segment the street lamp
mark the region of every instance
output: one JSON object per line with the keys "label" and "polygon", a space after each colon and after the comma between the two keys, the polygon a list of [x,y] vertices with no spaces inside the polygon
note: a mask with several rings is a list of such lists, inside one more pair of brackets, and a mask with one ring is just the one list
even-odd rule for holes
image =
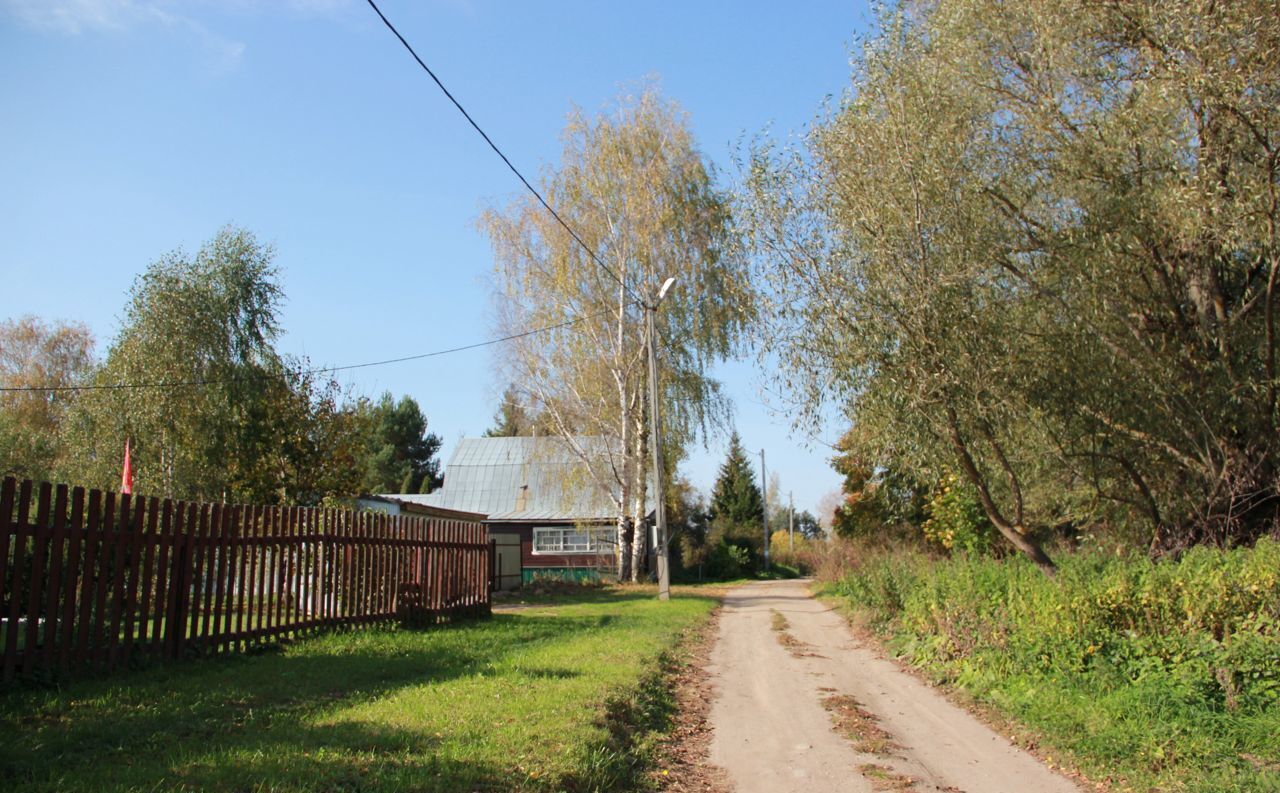
{"label": "street lamp", "polygon": [[656,549],[659,589],[659,600],[666,601],[670,596],[670,573],[668,540],[665,505],[664,474],[662,452],[662,438],[659,419],[657,361],[655,335],[655,318],[657,309],[675,280],[672,276],[661,285],[652,303],[645,303],[649,378],[650,418],[650,435],[653,454],[656,525],[657,532]]}

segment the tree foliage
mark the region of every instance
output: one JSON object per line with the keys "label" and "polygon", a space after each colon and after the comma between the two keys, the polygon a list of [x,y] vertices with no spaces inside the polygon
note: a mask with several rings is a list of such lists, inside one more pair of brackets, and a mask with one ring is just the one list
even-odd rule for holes
{"label": "tree foliage", "polygon": [[[543,174],[541,193],[605,267],[601,267],[536,200],[521,197],[502,209],[485,212],[480,222],[494,246],[496,300],[504,331],[555,328],[511,343],[504,361],[511,381],[519,383],[539,413],[591,464],[593,485],[609,492],[616,503],[623,576],[637,570],[645,550],[634,528],[644,519],[649,451],[645,305],[669,276],[677,280],[657,314],[665,449],[674,457],[710,421],[723,417],[725,405],[716,382],[706,375],[707,366],[729,353],[752,314],[745,266],[731,252],[727,204],[697,148],[684,113],[647,87],[640,95],[622,98],[607,112],[591,118],[575,110],[567,123],[560,163]],[[590,450],[575,443],[581,435],[609,438],[610,460],[586,459]]]}
{"label": "tree foliage", "polygon": [[62,460],[61,428],[74,392],[58,390],[85,384],[93,368],[93,337],[83,324],[48,324],[30,315],[17,320],[0,322],[0,387],[8,389],[51,389],[47,390],[19,390],[0,392],[0,474],[40,480],[53,480]]}
{"label": "tree foliage", "polygon": [[739,549],[747,555],[741,561],[751,569],[760,564],[763,558],[764,534],[764,498],[755,476],[754,469],[735,430],[731,435],[726,457],[719,470],[712,492],[709,507],[711,523],[710,542],[712,546],[728,545]]}
{"label": "tree foliage", "polygon": [[765,262],[776,321],[767,340],[800,404],[812,413],[825,399],[839,402],[858,428],[858,450],[871,469],[911,470],[935,482],[949,468],[967,480],[987,517],[1008,542],[1047,569],[1053,566],[1039,544],[1054,526],[1130,527],[1129,537],[1155,549],[1249,541],[1274,525],[1280,497],[1275,314],[1280,263],[1280,70],[1276,69],[1280,19],[1268,2],[1109,3],[942,0],[904,4],[884,14],[879,35],[858,55],[851,92],[794,151],[761,143],[749,155],[741,206],[745,239]]}
{"label": "tree foliage", "polygon": [[366,493],[410,493],[429,492],[439,486],[441,481],[440,462],[437,456],[442,444],[440,437],[427,431],[427,420],[416,400],[405,395],[397,402],[389,392],[383,394],[378,402],[364,407],[368,422],[363,476],[360,489]]}
{"label": "tree foliage", "polygon": [[335,381],[317,381],[304,362],[288,360],[276,351],[279,305],[283,298],[272,250],[243,229],[225,228],[192,257],[179,250],[152,263],[133,283],[119,333],[90,382],[98,388],[79,393],[62,425],[66,478],[78,484],[113,489],[118,486],[125,439],[131,440],[136,491],[191,500],[233,500],[251,503],[315,503],[328,494],[350,495],[356,488],[362,423],[349,410]]}
{"label": "tree foliage", "polygon": [[500,403],[493,419],[493,425],[483,433],[483,437],[512,437],[529,436],[533,434],[534,423],[515,385],[510,383],[502,393]]}
{"label": "tree foliage", "polygon": [[763,498],[755,477],[754,468],[745,451],[739,434],[735,430],[731,435],[729,445],[724,462],[720,466],[713,489],[710,504],[710,512],[713,518],[719,518],[740,524],[751,524],[762,530],[764,513]]}

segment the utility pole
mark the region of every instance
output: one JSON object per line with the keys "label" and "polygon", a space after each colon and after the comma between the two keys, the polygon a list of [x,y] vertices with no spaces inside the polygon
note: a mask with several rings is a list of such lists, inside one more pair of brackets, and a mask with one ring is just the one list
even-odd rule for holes
{"label": "utility pole", "polygon": [[761,468],[761,483],[763,514],[764,544],[764,560],[765,571],[768,572],[770,568],[770,537],[768,521],[768,501],[767,484],[765,460],[765,452],[762,448],[760,452]]}
{"label": "utility pole", "polygon": [[655,331],[655,316],[659,306],[675,279],[669,277],[659,289],[652,303],[645,305],[649,377],[650,427],[650,440],[653,456],[656,529],[657,529],[656,548],[659,590],[658,597],[660,601],[668,601],[670,596],[670,577],[668,539],[665,504],[664,475],[658,401],[659,396]]}
{"label": "utility pole", "polygon": [[789,492],[789,550],[793,552],[794,550],[794,505],[793,492]]}

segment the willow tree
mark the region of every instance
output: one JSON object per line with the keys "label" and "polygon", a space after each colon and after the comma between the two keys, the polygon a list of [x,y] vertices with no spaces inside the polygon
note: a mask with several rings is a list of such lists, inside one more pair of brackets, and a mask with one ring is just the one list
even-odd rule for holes
{"label": "willow tree", "polygon": [[277,353],[278,311],[283,297],[271,249],[245,230],[226,227],[192,255],[177,250],[152,263],[136,278],[123,312],[122,327],[90,381],[95,388],[80,393],[62,426],[68,477],[79,485],[116,488],[126,439],[131,439],[135,491],[192,500],[235,500],[253,503],[314,503],[327,495],[355,492],[359,479],[356,450],[364,425],[343,403],[337,383],[316,378],[303,361],[293,361]]}
{"label": "willow tree", "polygon": [[[729,354],[751,314],[744,266],[730,251],[728,205],[697,147],[684,112],[649,87],[637,96],[624,96],[605,112],[591,118],[576,109],[568,118],[559,166],[544,172],[539,191],[579,238],[575,239],[532,197],[519,197],[503,208],[486,211],[479,222],[492,241],[496,259],[495,294],[502,330],[516,333],[538,328],[555,328],[519,339],[507,347],[504,361],[510,381],[588,465],[594,486],[608,492],[616,505],[621,576],[636,577],[645,551],[643,536],[634,532],[646,515],[649,451],[645,305],[668,277],[677,281],[656,314],[666,448],[677,450],[722,415],[727,406],[706,370],[712,362]],[[606,443],[579,443],[583,437],[605,438]]]}
{"label": "willow tree", "polygon": [[1008,540],[1047,570],[1052,566],[1036,541],[1054,524],[1147,524],[1142,540],[1160,548],[1201,541],[1246,541],[1273,524],[1280,501],[1275,322],[1280,184],[1280,20],[1267,2],[1095,3],[1034,0],[1012,6],[992,0],[943,0],[897,6],[856,61],[852,90],[797,150],[756,147],[747,163],[744,234],[766,263],[779,320],[769,338],[803,404],[837,399],[860,429],[865,456],[938,478],[949,468],[972,482],[989,518]]}

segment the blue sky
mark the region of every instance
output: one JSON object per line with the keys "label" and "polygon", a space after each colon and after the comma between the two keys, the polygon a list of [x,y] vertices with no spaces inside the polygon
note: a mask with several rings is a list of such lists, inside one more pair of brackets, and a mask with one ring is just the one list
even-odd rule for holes
{"label": "blue sky", "polygon": [[[481,341],[494,335],[489,296],[490,248],[474,221],[483,207],[505,204],[520,185],[360,0],[0,0],[0,271],[4,285],[0,318],[28,314],[87,323],[103,351],[113,337],[131,280],[152,260],[178,247],[193,251],[225,224],[244,226],[275,246],[286,292],[281,349],[327,366],[403,356]],[[484,0],[381,0],[380,7],[527,177],[556,162],[565,115],[574,104],[592,112],[638,81],[657,78],[664,94],[687,109],[702,149],[729,183],[737,142],[767,129],[779,137],[802,131],[825,99],[846,89],[851,41],[870,24],[864,2],[491,2]],[[446,442],[445,460],[458,437],[479,435],[489,425],[503,384],[492,378],[492,352],[478,351],[352,372],[346,380],[357,394],[412,394]],[[749,450],[761,449],[800,508],[812,509],[839,481],[826,462],[831,450],[791,430],[787,416],[768,409],[754,361],[741,361],[717,369],[736,403],[736,423]],[[725,446],[718,438],[682,465],[696,485],[708,491]],[[833,424],[819,438],[830,441],[840,433]]]}

